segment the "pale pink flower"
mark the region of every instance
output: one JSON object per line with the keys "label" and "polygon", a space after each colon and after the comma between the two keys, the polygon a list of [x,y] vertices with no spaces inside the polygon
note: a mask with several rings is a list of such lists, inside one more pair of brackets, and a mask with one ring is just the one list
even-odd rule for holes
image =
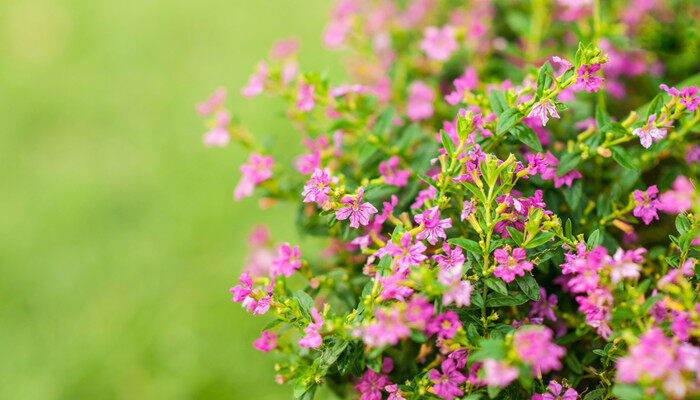
{"label": "pale pink flower", "polygon": [[213,94],[208,97],[206,101],[197,104],[196,109],[198,113],[202,116],[206,116],[211,114],[215,111],[222,106],[226,98],[227,90],[223,87],[219,87]]}
{"label": "pale pink flower", "polygon": [[489,386],[504,387],[508,385],[519,376],[519,371],[517,367],[511,366],[502,361],[498,361],[493,359],[485,359],[482,365],[482,369],[484,372],[484,383]]}
{"label": "pale pink flower", "polygon": [[301,255],[299,248],[299,246],[290,247],[289,243],[284,243],[279,250],[279,256],[273,260],[273,267],[271,268],[270,275],[273,279],[279,275],[283,275],[289,278],[297,269],[301,268],[302,263],[300,259]]}
{"label": "pale pink flower", "polygon": [[400,161],[398,156],[394,155],[388,159],[390,160],[380,162],[379,167],[379,172],[384,178],[385,183],[391,185],[401,187],[407,185],[409,176],[412,174],[410,169],[399,170],[398,168]]}
{"label": "pale pink flower", "polygon": [[320,332],[323,326],[323,320],[317,309],[314,306],[310,311],[313,321],[308,324],[304,331],[307,334],[301,338],[298,343],[301,347],[317,349],[322,344],[322,338]]}
{"label": "pale pink flower", "polygon": [[277,344],[277,337],[276,333],[265,329],[262,333],[260,338],[256,339],[253,343],[253,347],[256,349],[266,353],[275,348]]}
{"label": "pale pink flower", "polygon": [[262,61],[258,64],[256,73],[250,76],[247,85],[242,88],[241,92],[243,96],[249,98],[254,97],[262,93],[264,89],[265,82],[268,76],[269,72],[267,62]]}
{"label": "pale pink flower", "polygon": [[314,88],[316,87],[305,82],[300,82],[298,88],[297,96],[295,105],[300,111],[304,112],[308,112],[312,110],[315,104],[314,97]]}
{"label": "pale pink flower", "polygon": [[433,103],[435,98],[435,92],[433,88],[421,81],[415,81],[408,87],[408,100],[406,110],[406,114],[411,121],[418,121],[432,118],[434,111]]}
{"label": "pale pink flower", "polygon": [[653,142],[661,140],[667,136],[667,130],[664,128],[658,128],[654,126],[654,122],[656,118],[656,114],[651,114],[648,119],[645,125],[632,131],[632,134],[638,136],[640,140],[641,145],[646,148],[649,148]]}
{"label": "pale pink flower", "polygon": [[358,190],[358,194],[356,198],[350,196],[346,196],[340,201],[347,206],[345,206],[336,211],[335,215],[338,220],[343,220],[350,219],[350,227],[355,228],[359,228],[359,225],[369,225],[371,215],[377,213],[378,211],[371,203],[367,202],[362,203],[362,199],[364,192],[364,188],[360,187]]}
{"label": "pale pink flower", "polygon": [[536,103],[528,115],[528,117],[532,117],[539,118],[543,127],[546,125],[550,117],[554,118],[559,119],[560,117],[552,101],[548,99],[543,99]]}
{"label": "pale pink flower", "polygon": [[454,29],[448,25],[441,28],[432,26],[424,29],[424,36],[418,47],[424,51],[429,58],[439,61],[447,61],[453,53],[459,48],[459,45],[455,38]]}

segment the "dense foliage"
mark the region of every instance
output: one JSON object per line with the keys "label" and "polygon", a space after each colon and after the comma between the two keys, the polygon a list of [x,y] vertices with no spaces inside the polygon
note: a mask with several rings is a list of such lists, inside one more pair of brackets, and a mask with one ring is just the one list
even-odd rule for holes
{"label": "dense foliage", "polygon": [[294,38],[277,43],[241,92],[248,98],[267,92],[289,103],[288,114],[308,151],[295,159],[293,167],[278,164],[255,136],[231,121],[222,88],[197,108],[209,120],[205,144],[220,147],[233,139],[251,151],[233,195],[236,200],[260,192],[264,207],[278,199],[299,203],[298,226],[302,233],[327,239],[328,249],[302,249],[292,244],[273,245],[264,226],[251,233],[249,263],[231,293],[249,313],[271,320],[253,346],[279,355],[275,381],[292,383],[294,399],[311,399],[322,384],[342,398],[403,399],[673,399],[700,398],[700,321],[699,282],[700,202],[697,189],[699,121],[700,7],[691,1],[639,0],[635,1],[341,0],[335,7],[322,39],[326,47],[345,50],[351,83],[332,84],[322,73],[299,73],[295,57],[299,44]]}

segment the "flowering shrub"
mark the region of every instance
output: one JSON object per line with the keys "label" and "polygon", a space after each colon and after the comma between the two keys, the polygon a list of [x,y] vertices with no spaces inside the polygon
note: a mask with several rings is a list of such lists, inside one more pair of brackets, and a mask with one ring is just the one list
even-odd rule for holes
{"label": "flowering shrub", "polygon": [[196,109],[210,120],[203,140],[207,146],[224,146],[232,139],[251,151],[233,195],[236,200],[253,194],[298,203],[298,226],[302,233],[325,238],[329,247],[324,250],[289,244],[274,245],[263,227],[251,234],[248,266],[231,292],[245,310],[270,322],[252,346],[279,356],[275,381],[292,383],[294,399],[310,399],[324,385],[341,398],[399,399],[679,399],[700,397],[700,310],[697,259],[700,254],[700,202],[697,189],[700,121],[699,68],[698,5],[682,1],[545,1],[360,0],[340,0],[322,37],[326,47],[346,50],[351,83],[332,84],[322,73],[299,73],[295,56],[300,44],[294,39],[278,42],[241,91],[246,98],[268,93],[288,102],[288,117],[300,132],[306,151],[294,160],[294,169],[276,162],[268,149],[240,125],[232,124],[222,88]]}

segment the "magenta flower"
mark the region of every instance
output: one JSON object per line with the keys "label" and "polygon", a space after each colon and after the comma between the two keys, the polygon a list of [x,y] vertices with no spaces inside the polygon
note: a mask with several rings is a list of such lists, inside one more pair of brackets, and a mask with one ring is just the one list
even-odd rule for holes
{"label": "magenta flower", "polygon": [[253,347],[256,349],[266,353],[275,348],[277,344],[277,337],[276,333],[265,329],[262,333],[260,338],[256,339],[253,343]]}
{"label": "magenta flower", "polygon": [[667,213],[677,214],[682,213],[690,209],[694,205],[695,188],[692,182],[686,177],[680,174],[674,181],[672,185],[672,189],[663,193],[659,198],[659,209]]}
{"label": "magenta flower", "polygon": [[230,289],[230,291],[233,295],[232,301],[237,302],[241,302],[243,307],[250,313],[254,315],[263,315],[269,310],[272,290],[275,282],[271,282],[267,288],[259,287],[253,288],[253,282],[248,272],[243,272],[238,280],[240,284]]}
{"label": "magenta flower", "polygon": [[572,388],[568,388],[562,395],[563,386],[553,380],[551,380],[548,386],[550,392],[543,395],[543,400],[576,400],[578,397],[578,392]]}
{"label": "magenta flower", "polygon": [[546,125],[550,117],[554,118],[559,119],[560,117],[552,101],[548,99],[543,99],[536,103],[528,115],[528,117],[532,117],[539,118],[543,127]]}
{"label": "magenta flower", "polygon": [[418,47],[431,59],[439,61],[447,61],[453,53],[460,47],[456,40],[453,28],[449,26],[445,26],[441,28],[432,26],[424,29],[424,36]]}
{"label": "magenta flower", "polygon": [[607,262],[611,268],[610,273],[610,277],[613,284],[617,284],[623,279],[635,279],[639,277],[641,269],[640,263],[644,262],[643,255],[647,250],[643,248],[625,251],[619,247],[612,258],[608,258]]}
{"label": "magenta flower", "polygon": [[400,239],[400,246],[390,241],[382,248],[377,251],[376,256],[381,259],[386,254],[391,255],[395,260],[397,271],[404,273],[409,270],[411,266],[416,266],[429,258],[424,253],[427,248],[422,242],[418,241],[414,244],[412,244],[412,237],[409,232],[405,232]]}
{"label": "magenta flower", "polygon": [[310,178],[305,185],[301,194],[304,196],[303,203],[312,202],[317,202],[320,204],[329,199],[327,195],[332,189],[328,186],[331,181],[331,178],[327,171],[322,169],[316,168]]}
{"label": "magenta flower", "polygon": [[446,102],[451,105],[455,105],[459,103],[463,100],[465,91],[468,90],[470,91],[476,89],[478,82],[478,77],[476,73],[476,69],[472,66],[468,66],[460,77],[456,78],[453,82],[456,89],[445,96]]}
{"label": "magenta flower", "polygon": [[226,98],[227,92],[224,87],[219,87],[213,94],[208,97],[206,101],[197,104],[196,109],[200,116],[206,116],[211,114],[221,107],[224,102]]}
{"label": "magenta flower", "polygon": [[386,277],[376,276],[381,285],[381,290],[379,294],[380,299],[384,301],[391,299],[395,299],[403,302],[408,297],[413,293],[413,289],[410,288],[401,284],[406,278],[401,273],[395,273]]}
{"label": "magenta flower", "polygon": [[240,180],[234,191],[234,200],[240,200],[245,197],[252,195],[254,187],[260,183],[272,177],[272,173],[271,169],[274,163],[272,156],[266,156],[256,153],[252,153],[249,158],[246,164],[241,165],[239,169],[242,175]]}
{"label": "magenta flower", "polygon": [[308,324],[306,328],[303,330],[306,334],[298,342],[301,347],[316,349],[320,346],[322,342],[322,338],[320,332],[323,326],[323,320],[318,311],[314,306],[310,311],[313,321]]}
{"label": "magenta flower", "polygon": [[658,128],[654,126],[654,122],[656,118],[656,114],[653,114],[648,117],[647,124],[639,128],[633,129],[632,134],[640,137],[640,142],[643,147],[649,148],[653,142],[658,141],[666,137],[667,133],[666,129],[662,128]]}
{"label": "magenta flower", "polygon": [[557,305],[558,299],[556,295],[552,294],[547,297],[545,289],[540,287],[540,299],[534,303],[529,314],[529,318],[538,317],[545,319],[548,319],[552,321],[557,321],[556,315],[554,313],[553,307]]}
{"label": "magenta flower", "polygon": [[424,296],[415,295],[407,304],[404,313],[404,318],[410,325],[419,330],[423,330],[433,316],[435,311],[433,306]]}
{"label": "magenta flower", "polygon": [[503,361],[499,361],[492,359],[485,359],[482,365],[482,369],[484,372],[484,383],[489,386],[500,387],[505,387],[518,377],[519,371],[517,367],[511,366]]}
{"label": "magenta flower", "polygon": [[442,246],[444,254],[438,254],[433,256],[432,259],[436,261],[441,269],[446,270],[457,268],[461,270],[463,265],[464,265],[465,257],[462,250],[458,245],[452,248],[444,241]]}
{"label": "magenta flower", "polygon": [[443,298],[442,302],[444,306],[454,303],[457,307],[468,306],[471,304],[471,295],[473,288],[471,282],[462,280],[462,267],[460,266],[441,270],[438,274],[438,281],[448,289],[443,292]]}
{"label": "magenta flower", "polygon": [[498,264],[494,270],[494,276],[500,277],[504,282],[510,282],[514,280],[516,275],[524,277],[525,271],[531,271],[533,267],[532,263],[528,261],[523,261],[526,257],[526,253],[524,249],[520,248],[514,248],[511,255],[509,245],[504,248],[502,249],[496,249],[494,252],[495,259]]}
{"label": "magenta flower", "polygon": [[635,190],[633,194],[634,199],[637,204],[633,211],[633,215],[636,217],[642,218],[643,222],[648,226],[653,219],[659,219],[657,212],[657,210],[660,206],[660,201],[656,197],[658,193],[658,189],[656,185],[652,185],[645,191]]}
{"label": "magenta flower", "polygon": [[271,268],[270,275],[273,279],[279,275],[283,275],[289,278],[298,269],[301,267],[302,263],[300,259],[301,255],[299,248],[299,246],[290,247],[289,243],[283,243],[279,250],[279,256],[273,260],[273,267]]}
{"label": "magenta flower", "polygon": [[311,153],[304,154],[297,157],[293,160],[294,165],[300,173],[305,175],[313,172],[320,167],[321,156],[319,151],[316,150]]}
{"label": "magenta flower", "polygon": [[565,355],[565,348],[552,343],[553,332],[549,328],[541,326],[534,326],[521,329],[516,332],[513,337],[513,342],[516,353],[521,360],[526,363],[531,365],[532,373],[536,375],[540,375],[552,370],[557,370],[561,368],[561,363],[559,359]]}
{"label": "magenta flower", "polygon": [[391,185],[401,187],[407,185],[409,176],[411,175],[411,170],[408,169],[404,170],[398,170],[397,167],[399,166],[400,160],[398,156],[395,155],[389,158],[389,160],[380,162],[379,167],[379,172],[384,178],[385,183]]}
{"label": "magenta flower", "polygon": [[441,364],[442,373],[435,369],[431,369],[428,376],[433,383],[434,381],[433,390],[435,394],[444,399],[454,399],[455,396],[460,396],[464,393],[459,387],[459,385],[466,381],[466,377],[458,371],[454,361],[451,359],[446,359]]}
{"label": "magenta flower", "polygon": [[388,393],[389,393],[387,400],[407,400],[403,395],[397,384],[393,384],[391,385],[385,385],[384,390]]}
{"label": "magenta flower", "polygon": [[300,82],[298,88],[297,96],[296,101],[296,108],[303,112],[308,112],[312,110],[315,104],[314,97],[314,88],[316,87],[305,82]]}
{"label": "magenta flower", "polygon": [[603,88],[604,79],[594,75],[601,69],[601,64],[595,64],[593,65],[582,65],[576,72],[577,76],[576,89],[579,90],[585,90],[590,93],[595,92],[598,90]]}
{"label": "magenta flower", "polygon": [[458,318],[457,314],[451,310],[447,310],[442,314],[438,315],[430,321],[426,327],[426,330],[429,336],[436,334],[439,339],[451,339],[462,325]]}
{"label": "magenta flower", "polygon": [[422,225],[425,228],[417,234],[417,238],[422,240],[425,239],[432,245],[436,244],[439,238],[446,239],[445,229],[452,228],[451,218],[441,219],[439,217],[440,212],[438,206],[435,206],[414,217],[415,222]]}
{"label": "magenta flower", "polygon": [[203,143],[208,147],[224,147],[230,140],[230,135],[228,128],[231,118],[230,114],[227,110],[221,109],[216,114],[214,127],[207,132],[203,137]]}
{"label": "magenta flower", "polygon": [[689,87],[685,87],[680,90],[679,97],[679,103],[685,105],[689,112],[694,112],[697,110],[700,103],[700,96],[698,96],[698,86],[691,86]]}
{"label": "magenta flower", "polygon": [[394,308],[385,311],[378,307],[375,312],[376,322],[360,329],[355,335],[362,336],[364,342],[367,346],[374,347],[380,347],[386,345],[396,345],[402,339],[409,336],[411,332],[410,328],[406,326],[402,320],[401,315],[398,309]]}
{"label": "magenta flower", "polygon": [[471,201],[464,201],[463,204],[463,208],[460,215],[460,220],[463,221],[467,219],[472,212],[474,207],[474,206]]}
{"label": "magenta flower", "polygon": [[241,89],[241,94],[245,97],[249,98],[254,97],[262,93],[264,89],[265,82],[267,78],[268,74],[268,66],[266,62],[262,61],[257,65],[257,71],[250,77],[248,82],[246,86]]}
{"label": "magenta flower", "polygon": [[362,203],[362,199],[364,192],[364,187],[359,187],[357,198],[353,198],[352,196],[346,196],[340,201],[347,206],[343,207],[336,211],[335,215],[338,220],[343,220],[350,219],[350,227],[359,228],[360,224],[364,226],[369,224],[371,215],[376,213],[379,211],[369,202]]}
{"label": "magenta flower", "polygon": [[382,394],[381,390],[391,383],[387,376],[376,373],[368,367],[354,387],[360,394],[359,400],[382,400]]}
{"label": "magenta flower", "polygon": [[279,61],[292,56],[297,53],[301,45],[299,38],[293,37],[290,38],[282,39],[275,42],[272,47],[270,51],[270,58],[276,61]]}
{"label": "magenta flower", "polygon": [[434,199],[437,193],[437,189],[432,186],[427,187],[429,188],[419,191],[419,192],[414,202],[409,208],[419,208],[424,206],[427,201]]}
{"label": "magenta flower", "polygon": [[408,100],[406,110],[406,114],[411,121],[418,121],[428,119],[432,117],[434,110],[433,104],[435,97],[435,93],[433,88],[421,81],[415,81],[408,87]]}

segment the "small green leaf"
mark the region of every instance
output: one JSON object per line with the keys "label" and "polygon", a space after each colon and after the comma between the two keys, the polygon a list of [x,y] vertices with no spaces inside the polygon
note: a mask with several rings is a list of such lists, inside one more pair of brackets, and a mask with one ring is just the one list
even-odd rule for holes
{"label": "small green leaf", "polygon": [[587,241],[586,242],[588,248],[591,249],[599,245],[601,240],[600,235],[600,231],[597,229],[590,233]]}
{"label": "small green leaf", "polygon": [[584,400],[599,400],[603,399],[607,391],[603,388],[599,388],[594,390],[593,390],[588,393],[584,396]]}
{"label": "small green leaf", "polygon": [[498,90],[494,89],[489,92],[488,97],[491,107],[494,112],[498,117],[505,109],[509,108],[503,93]]}
{"label": "small green leaf", "polygon": [[486,303],[485,303],[487,307],[517,306],[523,304],[529,300],[527,296],[521,292],[515,292],[511,291],[508,295],[503,295],[498,293],[492,292],[487,295]]}
{"label": "small green leaf", "polygon": [[537,80],[537,86],[535,98],[535,101],[539,100],[542,96],[545,90],[547,90],[551,87],[552,83],[552,76],[553,72],[552,67],[549,61],[548,61],[540,68]]}
{"label": "small green leaf", "polygon": [[474,241],[469,239],[463,238],[452,238],[448,240],[449,245],[450,244],[456,245],[460,247],[478,255],[481,255],[483,251],[478,244]]}
{"label": "small green leaf", "polygon": [[393,106],[389,106],[378,116],[375,124],[372,130],[373,133],[379,136],[380,135],[388,136],[391,132],[391,128],[393,120],[395,114],[395,110]]}
{"label": "small green leaf", "polygon": [[540,231],[535,238],[530,241],[527,245],[526,248],[530,249],[539,246],[548,242],[555,236],[554,233],[548,232],[542,232]]}
{"label": "small green leaf", "polygon": [[663,95],[661,94],[657,94],[652,100],[647,108],[646,114],[644,120],[648,120],[649,116],[658,112],[663,104]]}
{"label": "small green leaf", "polygon": [[530,300],[537,301],[540,299],[541,294],[539,286],[534,278],[531,274],[526,272],[524,276],[516,276],[516,281],[521,290],[525,293]]}
{"label": "small green leaf", "polygon": [[639,168],[634,161],[628,152],[623,148],[619,146],[614,146],[609,150],[611,150],[613,159],[621,165],[626,168],[638,172]]}
{"label": "small green leaf", "polygon": [[531,148],[539,152],[543,150],[539,139],[537,135],[534,130],[527,125],[519,121],[511,130],[512,134],[516,138],[521,142]]}
{"label": "small green leaf", "polygon": [[508,131],[523,118],[523,115],[517,110],[513,108],[509,108],[505,110],[499,115],[497,124],[496,135],[500,135]]}
{"label": "small green leaf", "polygon": [[440,130],[440,133],[443,146],[447,152],[450,157],[453,158],[454,156],[455,149],[453,140],[450,137],[444,130]]}
{"label": "small green leaf", "polygon": [[644,393],[642,387],[638,385],[632,385],[616,383],[613,388],[612,393],[621,400],[640,400],[644,399]]}
{"label": "small green leaf", "polygon": [[679,214],[675,220],[675,224],[676,228],[681,235],[684,235],[692,229],[692,226],[690,222],[687,217],[683,214]]}
{"label": "small green leaf", "polygon": [[596,108],[595,117],[598,128],[601,132],[605,132],[603,129],[603,127],[610,123],[611,119],[605,108],[600,104],[598,104]]}
{"label": "small green leaf", "polygon": [[496,292],[502,295],[507,295],[508,293],[507,285],[506,284],[502,279],[498,278],[489,278],[487,279],[486,280],[486,285],[490,288],[494,290]]}
{"label": "small green leaf", "polygon": [[578,166],[578,165],[581,160],[581,154],[574,152],[568,152],[563,155],[559,161],[559,166],[558,164],[556,176],[560,177],[564,175]]}
{"label": "small green leaf", "polygon": [[294,296],[298,301],[299,304],[305,312],[309,315],[310,311],[314,306],[314,303],[312,298],[305,292],[301,290],[297,290],[294,294]]}
{"label": "small green leaf", "polygon": [[627,134],[628,134],[628,130],[619,122],[609,122],[600,128],[602,133],[606,133],[610,132],[619,135],[623,136]]}
{"label": "small green leaf", "polygon": [[523,236],[521,232],[514,228],[509,226],[506,227],[506,228],[511,237],[515,243],[519,246],[521,246],[523,240]]}

